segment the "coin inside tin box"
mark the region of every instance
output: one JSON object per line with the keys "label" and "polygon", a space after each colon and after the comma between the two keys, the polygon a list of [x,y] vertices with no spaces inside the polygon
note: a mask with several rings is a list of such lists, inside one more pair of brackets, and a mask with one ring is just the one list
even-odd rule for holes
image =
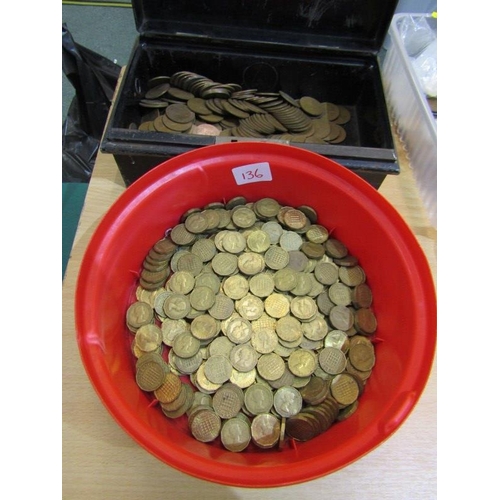
{"label": "coin inside tin box", "polygon": [[[378,188],[386,176],[400,173],[394,146],[380,75],[378,55],[397,4],[395,0],[342,2],[335,0],[327,2],[264,0],[229,2],[210,0],[202,2],[174,0],[132,0],[138,35],[119,87],[101,146],[102,151],[113,154],[127,186],[162,161],[203,146],[226,142],[271,141],[294,145],[337,161]],[[337,106],[348,116],[335,125],[339,135],[323,133],[319,139],[301,132],[312,130],[311,122],[327,121],[327,106]],[[191,96],[194,119],[179,104],[186,105]],[[207,105],[215,118],[203,114]],[[221,116],[226,118],[225,124],[219,124]],[[156,117],[156,128],[151,124]]]}

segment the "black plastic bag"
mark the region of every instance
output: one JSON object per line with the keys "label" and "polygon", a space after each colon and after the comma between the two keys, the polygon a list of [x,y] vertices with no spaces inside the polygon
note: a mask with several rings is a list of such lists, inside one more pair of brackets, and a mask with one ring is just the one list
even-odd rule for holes
{"label": "black plastic bag", "polygon": [[62,24],[62,64],[64,73],[75,89],[75,96],[72,101],[62,128],[62,182],[89,182],[92,172],[109,111],[115,87],[117,83],[121,67],[108,59],[87,48],[75,42],[66,25]]}

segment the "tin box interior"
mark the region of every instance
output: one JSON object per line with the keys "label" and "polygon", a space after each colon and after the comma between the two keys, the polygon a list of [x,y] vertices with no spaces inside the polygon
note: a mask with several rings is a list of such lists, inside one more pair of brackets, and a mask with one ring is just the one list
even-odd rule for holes
{"label": "tin box interior", "polygon": [[246,138],[204,136],[189,134],[174,134],[134,130],[129,126],[140,123],[142,115],[152,110],[137,105],[148,89],[147,82],[155,76],[171,75],[178,71],[189,71],[200,74],[220,83],[239,83],[243,88],[269,92],[283,91],[295,98],[307,96],[345,106],[351,113],[351,120],[345,127],[347,134],[344,143],[328,145],[304,143],[292,143],[334,160],[354,171],[378,189],[386,175],[399,173],[379,69],[378,54],[397,4],[396,0],[313,0],[255,0],[251,1],[133,0],[134,14],[139,35],[126,68],[102,142],[102,151],[113,154],[127,185],[164,160],[193,149],[216,143],[255,140]]}

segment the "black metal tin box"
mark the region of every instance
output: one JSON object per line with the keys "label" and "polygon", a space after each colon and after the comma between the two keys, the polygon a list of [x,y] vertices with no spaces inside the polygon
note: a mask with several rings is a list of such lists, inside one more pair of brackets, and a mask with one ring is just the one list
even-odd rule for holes
{"label": "black metal tin box", "polygon": [[122,78],[101,144],[101,151],[113,154],[126,186],[163,161],[196,148],[227,141],[270,140],[147,131],[132,128],[149,110],[138,104],[148,90],[148,82],[154,77],[185,71],[196,73],[221,83],[237,83],[244,89],[256,89],[260,92],[283,92],[295,99],[308,95],[321,102],[332,102],[348,109],[352,119],[345,125],[346,139],[341,144],[289,143],[333,159],[359,175],[377,189],[388,174],[399,174],[399,168],[395,151],[381,79],[378,56],[397,4],[395,0],[132,0],[138,36]]}

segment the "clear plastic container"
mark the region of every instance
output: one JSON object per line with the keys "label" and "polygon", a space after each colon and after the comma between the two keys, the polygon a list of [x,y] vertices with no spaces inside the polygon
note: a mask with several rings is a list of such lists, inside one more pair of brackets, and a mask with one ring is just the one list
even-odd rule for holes
{"label": "clear plastic container", "polygon": [[[429,215],[430,222],[436,227],[437,223],[437,121],[431,109],[421,83],[415,71],[402,34],[403,27],[407,25],[408,20],[417,21],[427,21],[431,32],[437,37],[437,21],[429,14],[400,13],[393,16],[386,43],[387,50],[382,65],[382,79],[388,108],[400,135],[408,150],[408,155],[422,199]],[[422,50],[429,41],[427,37],[414,37],[413,54],[418,53],[418,48],[415,44],[422,43]]]}

